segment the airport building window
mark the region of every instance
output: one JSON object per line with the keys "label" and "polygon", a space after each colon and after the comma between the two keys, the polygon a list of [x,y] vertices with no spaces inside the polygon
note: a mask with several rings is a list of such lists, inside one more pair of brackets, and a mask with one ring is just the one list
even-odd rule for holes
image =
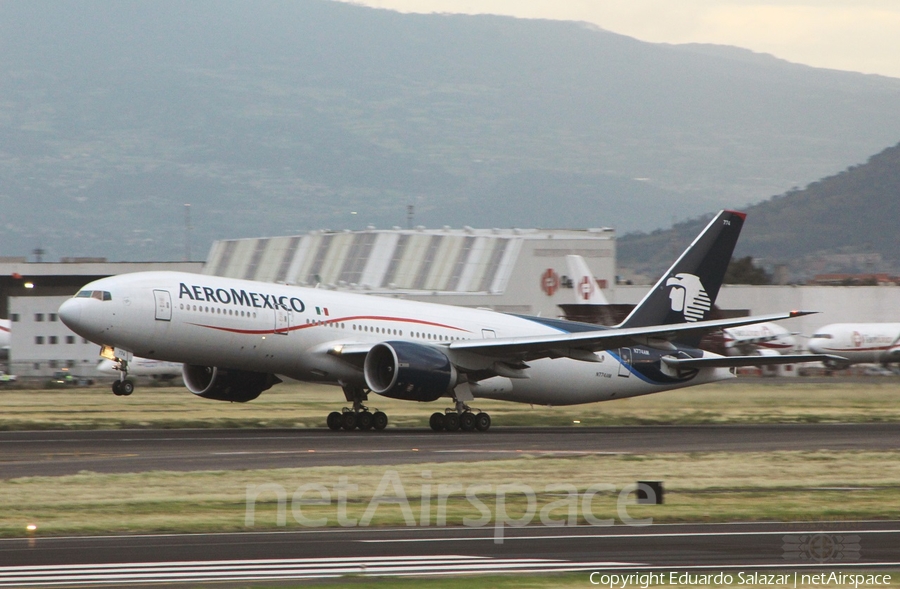
{"label": "airport building window", "polygon": [[20,317],[18,313],[14,313],[10,315],[10,318],[11,322],[19,322],[20,318]]}
{"label": "airport building window", "polygon": [[35,344],[38,345],[43,345],[44,343],[44,337],[42,336],[35,336]]}
{"label": "airport building window", "polygon": [[58,362],[55,360],[50,360],[48,363],[49,367],[52,368],[57,368],[58,366]]}
{"label": "airport building window", "polygon": [[33,369],[36,370],[40,370],[41,368],[41,364],[36,362],[36,363],[33,364]]}
{"label": "airport building window", "polygon": [[75,337],[73,336],[66,336],[66,344],[75,344]]}
{"label": "airport building window", "polygon": [[57,344],[58,344],[58,337],[56,336],[49,336],[48,340],[50,345]]}
{"label": "airport building window", "polygon": [[66,366],[70,368],[71,368],[75,367],[76,363],[75,360],[71,360],[71,359],[66,361]]}
{"label": "airport building window", "polygon": [[43,322],[44,320],[44,314],[42,313],[35,313],[34,316],[34,321],[37,322]]}
{"label": "airport building window", "polygon": [[48,320],[51,322],[57,322],[58,318],[58,315],[55,313],[50,313],[48,316]]}

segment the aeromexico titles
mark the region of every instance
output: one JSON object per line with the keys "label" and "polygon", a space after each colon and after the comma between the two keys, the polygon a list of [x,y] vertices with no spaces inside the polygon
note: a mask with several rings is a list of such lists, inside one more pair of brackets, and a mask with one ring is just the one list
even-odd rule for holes
{"label": "aeromexico titles", "polygon": [[76,333],[102,346],[101,355],[115,361],[122,371],[113,392],[129,394],[134,386],[124,378],[134,356],[183,363],[184,384],[192,393],[208,399],[247,402],[280,381],[277,375],[341,386],[348,406],[327,416],[331,429],[383,429],[389,420],[384,413],[367,409],[370,394],[419,402],[445,402],[445,407],[431,415],[430,424],[434,430],[488,430],[491,416],[473,407],[482,398],[543,405],[573,405],[648,394],[731,378],[736,366],[836,359],[828,355],[719,356],[696,347],[707,332],[799,316],[807,312],[797,311],[766,316],[710,321],[707,317],[716,298],[745,216],[741,212],[721,211],[620,325],[612,327],[333,291],[176,272],[143,272],[100,279],[87,285],[59,308],[60,319]]}

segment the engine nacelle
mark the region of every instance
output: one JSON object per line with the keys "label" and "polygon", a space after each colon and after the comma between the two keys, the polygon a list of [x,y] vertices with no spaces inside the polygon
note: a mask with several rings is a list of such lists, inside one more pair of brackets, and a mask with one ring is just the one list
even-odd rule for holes
{"label": "engine nacelle", "polygon": [[185,364],[182,370],[182,374],[185,385],[190,392],[203,398],[234,402],[246,402],[257,398],[261,393],[281,381],[273,374],[221,369],[220,368]]}
{"label": "engine nacelle", "polygon": [[401,341],[391,341],[376,344],[367,354],[364,365],[364,374],[367,386],[372,391],[387,397],[405,400],[428,402],[435,400],[452,390],[457,383],[457,372],[447,356],[439,349],[414,343]]}

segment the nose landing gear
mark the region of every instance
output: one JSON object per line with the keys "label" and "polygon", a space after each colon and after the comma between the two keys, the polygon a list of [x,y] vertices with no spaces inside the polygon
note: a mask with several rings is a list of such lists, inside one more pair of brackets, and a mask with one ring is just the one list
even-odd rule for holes
{"label": "nose landing gear", "polygon": [[134,390],[134,383],[127,379],[127,374],[128,360],[116,357],[115,360],[115,369],[119,371],[119,380],[112,383],[112,391],[117,396],[128,396],[132,394]]}
{"label": "nose landing gear", "polygon": [[115,381],[112,385],[112,389],[113,393],[117,396],[128,396],[132,394],[134,390],[134,385],[131,381],[124,379],[124,371],[120,380]]}

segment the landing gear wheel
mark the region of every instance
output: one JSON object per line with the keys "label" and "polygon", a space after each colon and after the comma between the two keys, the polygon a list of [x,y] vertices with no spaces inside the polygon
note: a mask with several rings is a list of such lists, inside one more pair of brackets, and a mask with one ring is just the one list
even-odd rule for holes
{"label": "landing gear wheel", "polygon": [[120,381],[120,385],[119,389],[122,396],[127,396],[131,395],[134,391],[134,383],[128,380]]}
{"label": "landing gear wheel", "polygon": [[376,431],[380,431],[385,429],[388,423],[388,417],[383,411],[378,411],[373,414],[373,426]]}
{"label": "landing gear wheel", "polygon": [[368,411],[362,411],[356,415],[357,427],[362,431],[371,430],[374,424],[374,418],[373,414]]}
{"label": "landing gear wheel", "polygon": [[488,413],[480,412],[475,417],[475,426],[477,430],[482,432],[486,431],[490,428],[491,424],[491,419]]}
{"label": "landing gear wheel", "polygon": [[435,412],[430,416],[429,424],[432,430],[438,432],[444,430],[445,426],[445,421],[444,414],[439,412]]}
{"label": "landing gear wheel", "polygon": [[463,431],[470,432],[475,430],[476,426],[476,417],[471,411],[466,411],[459,416],[460,427]]}
{"label": "landing gear wheel", "polygon": [[335,411],[328,414],[327,419],[327,425],[329,429],[333,431],[339,431],[342,427],[342,417],[341,413]]}
{"label": "landing gear wheel", "polygon": [[121,381],[117,380],[113,382],[112,387],[112,391],[116,396],[120,396],[123,394],[121,390]]}
{"label": "landing gear wheel", "polygon": [[451,432],[459,430],[460,426],[460,417],[458,413],[451,412],[444,415],[444,423],[446,431]]}
{"label": "landing gear wheel", "polygon": [[351,411],[343,412],[342,419],[342,428],[347,431],[351,431],[356,428],[357,424],[357,414]]}

